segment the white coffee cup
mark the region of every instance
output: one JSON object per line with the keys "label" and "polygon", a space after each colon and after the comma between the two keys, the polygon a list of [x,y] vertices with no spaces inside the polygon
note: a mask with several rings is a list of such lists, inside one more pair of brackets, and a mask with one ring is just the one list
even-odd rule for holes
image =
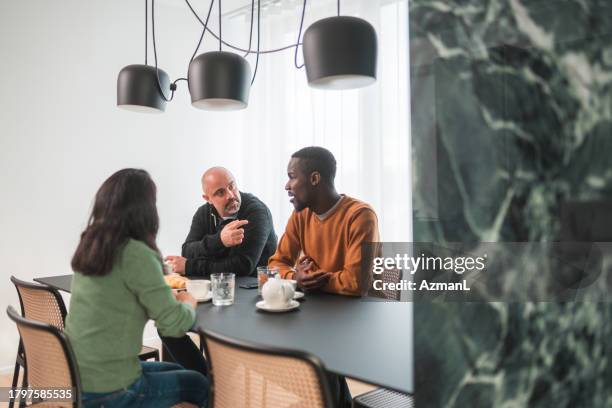
{"label": "white coffee cup", "polygon": [[294,291],[294,293],[297,289],[297,281],[295,280],[289,279],[285,279],[285,281],[289,283],[289,285],[290,283],[292,287]]}
{"label": "white coffee cup", "polygon": [[265,302],[269,307],[276,308],[282,308],[287,306],[293,297],[295,291],[290,281],[280,279],[278,275],[275,278],[269,279],[264,285],[262,289],[262,296]]}
{"label": "white coffee cup", "polygon": [[170,274],[174,273],[173,263],[169,261],[165,261],[163,265],[165,274]]}
{"label": "white coffee cup", "polygon": [[197,299],[204,299],[209,296],[210,288],[210,284],[211,284],[210,280],[192,280],[194,279],[186,281],[186,287],[187,291],[193,295]]}

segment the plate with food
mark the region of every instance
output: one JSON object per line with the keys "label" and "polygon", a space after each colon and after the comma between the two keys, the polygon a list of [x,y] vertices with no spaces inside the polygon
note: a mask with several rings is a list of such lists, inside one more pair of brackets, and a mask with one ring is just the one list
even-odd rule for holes
{"label": "plate with food", "polygon": [[186,288],[186,284],[189,279],[185,277],[175,273],[165,275],[164,278],[167,284],[173,289],[184,289]]}

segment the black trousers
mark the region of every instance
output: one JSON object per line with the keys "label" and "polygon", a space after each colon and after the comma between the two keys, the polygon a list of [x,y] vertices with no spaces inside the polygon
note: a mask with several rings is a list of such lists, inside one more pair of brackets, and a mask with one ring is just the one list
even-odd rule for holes
{"label": "black trousers", "polygon": [[163,348],[162,351],[162,361],[173,362],[182,365],[185,369],[198,371],[208,377],[208,372],[207,365],[202,353],[187,334],[179,338],[160,336]]}
{"label": "black trousers", "polygon": [[[175,362],[183,366],[185,369],[194,370],[208,376],[208,371],[206,361],[201,352],[188,335],[176,338],[160,336],[163,344],[162,357],[163,361]],[[340,408],[350,408],[352,404],[352,400],[345,377],[328,372],[327,374],[331,395],[335,399],[334,406]]]}

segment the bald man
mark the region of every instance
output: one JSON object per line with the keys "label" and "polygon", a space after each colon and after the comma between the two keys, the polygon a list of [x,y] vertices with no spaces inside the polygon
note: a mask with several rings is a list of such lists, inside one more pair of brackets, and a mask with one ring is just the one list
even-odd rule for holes
{"label": "bald man", "polygon": [[223,272],[233,272],[240,276],[254,276],[257,266],[266,266],[268,259],[276,250],[277,238],[273,228],[272,216],[267,206],[252,194],[240,192],[235,179],[230,171],[222,167],[212,167],[205,172],[202,177],[203,198],[207,203],[199,207],[193,218],[190,231],[182,247],[182,256],[169,256],[165,259],[172,264],[175,272],[189,276],[208,276],[212,273]]}

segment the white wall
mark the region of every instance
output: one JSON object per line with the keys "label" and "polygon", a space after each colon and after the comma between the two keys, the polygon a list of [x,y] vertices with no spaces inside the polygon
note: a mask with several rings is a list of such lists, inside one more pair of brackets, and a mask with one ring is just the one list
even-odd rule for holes
{"label": "white wall", "polygon": [[[116,76],[122,66],[143,62],[143,1],[89,1],[1,0],[0,7],[0,256],[2,266],[0,277],[0,369],[13,364],[18,341],[17,331],[4,312],[8,303],[18,307],[18,297],[9,280],[11,274],[23,279],[70,273],[69,262],[87,218],[94,193],[105,178],[122,167],[141,167],[150,172],[158,187],[158,207],[162,224],[157,242],[164,254],[178,253],[194,211],[201,202],[199,180],[202,171],[212,165],[225,165],[234,171],[242,190],[254,192],[271,206],[275,219],[275,229],[281,233],[291,208],[283,190],[288,153],[319,140],[319,136],[297,139],[267,154],[254,137],[269,137],[265,124],[276,119],[269,112],[264,123],[256,129],[246,126],[256,120],[252,110],[228,113],[210,113],[191,108],[185,81],[180,83],[174,100],[163,115],[142,115],[121,110],[116,107]],[[178,0],[174,6],[169,2],[157,2],[158,64],[174,79],[186,74],[187,62],[193,52],[201,28]],[[251,104],[264,101],[271,84],[259,78],[252,90]],[[410,228],[410,208],[406,203],[406,212],[395,210],[389,224],[405,226],[407,232]],[[409,204],[408,177],[403,186],[391,180],[389,187]],[[359,90],[338,98],[356,106]],[[394,160],[408,160],[408,154],[394,148]],[[271,58],[267,63],[264,56],[260,70],[273,70]],[[389,236],[388,240],[409,239],[400,233]],[[372,198],[373,205],[387,205],[383,198]],[[397,172],[391,168],[379,175],[384,178]],[[355,178],[352,172],[345,183],[352,187]],[[208,36],[205,49],[215,48]],[[360,188],[359,193],[368,198],[368,189]],[[153,62],[153,51],[149,46],[149,63]],[[378,195],[384,187],[377,183],[375,188]],[[306,79],[300,79],[299,87],[306,87]],[[349,168],[349,156],[345,156],[345,169]],[[238,40],[228,31],[228,40]],[[410,145],[407,140],[402,142],[402,149]],[[313,134],[321,127],[312,125]]]}
{"label": "white wall", "polygon": [[[0,368],[14,363],[18,334],[4,312],[8,303],[18,307],[18,298],[8,278],[12,274],[24,279],[70,272],[69,262],[87,217],[94,193],[104,179],[118,169],[129,166],[145,168],[151,173],[158,186],[158,205],[161,221],[159,244],[164,253],[177,253],[186,233],[193,211],[200,202],[199,179],[202,169],[219,161],[218,150],[207,149],[207,141],[218,136],[214,130],[220,128],[221,120],[237,114],[218,116],[191,108],[184,86],[163,116],[134,114],[116,108],[116,75],[122,66],[143,61],[143,1],[37,1],[3,0],[0,4],[0,192],[0,256],[4,265],[0,274]],[[198,27],[184,9],[160,4],[158,10],[159,61],[173,78],[183,74],[197,38]],[[236,168],[237,177],[241,177],[242,168]]]}

